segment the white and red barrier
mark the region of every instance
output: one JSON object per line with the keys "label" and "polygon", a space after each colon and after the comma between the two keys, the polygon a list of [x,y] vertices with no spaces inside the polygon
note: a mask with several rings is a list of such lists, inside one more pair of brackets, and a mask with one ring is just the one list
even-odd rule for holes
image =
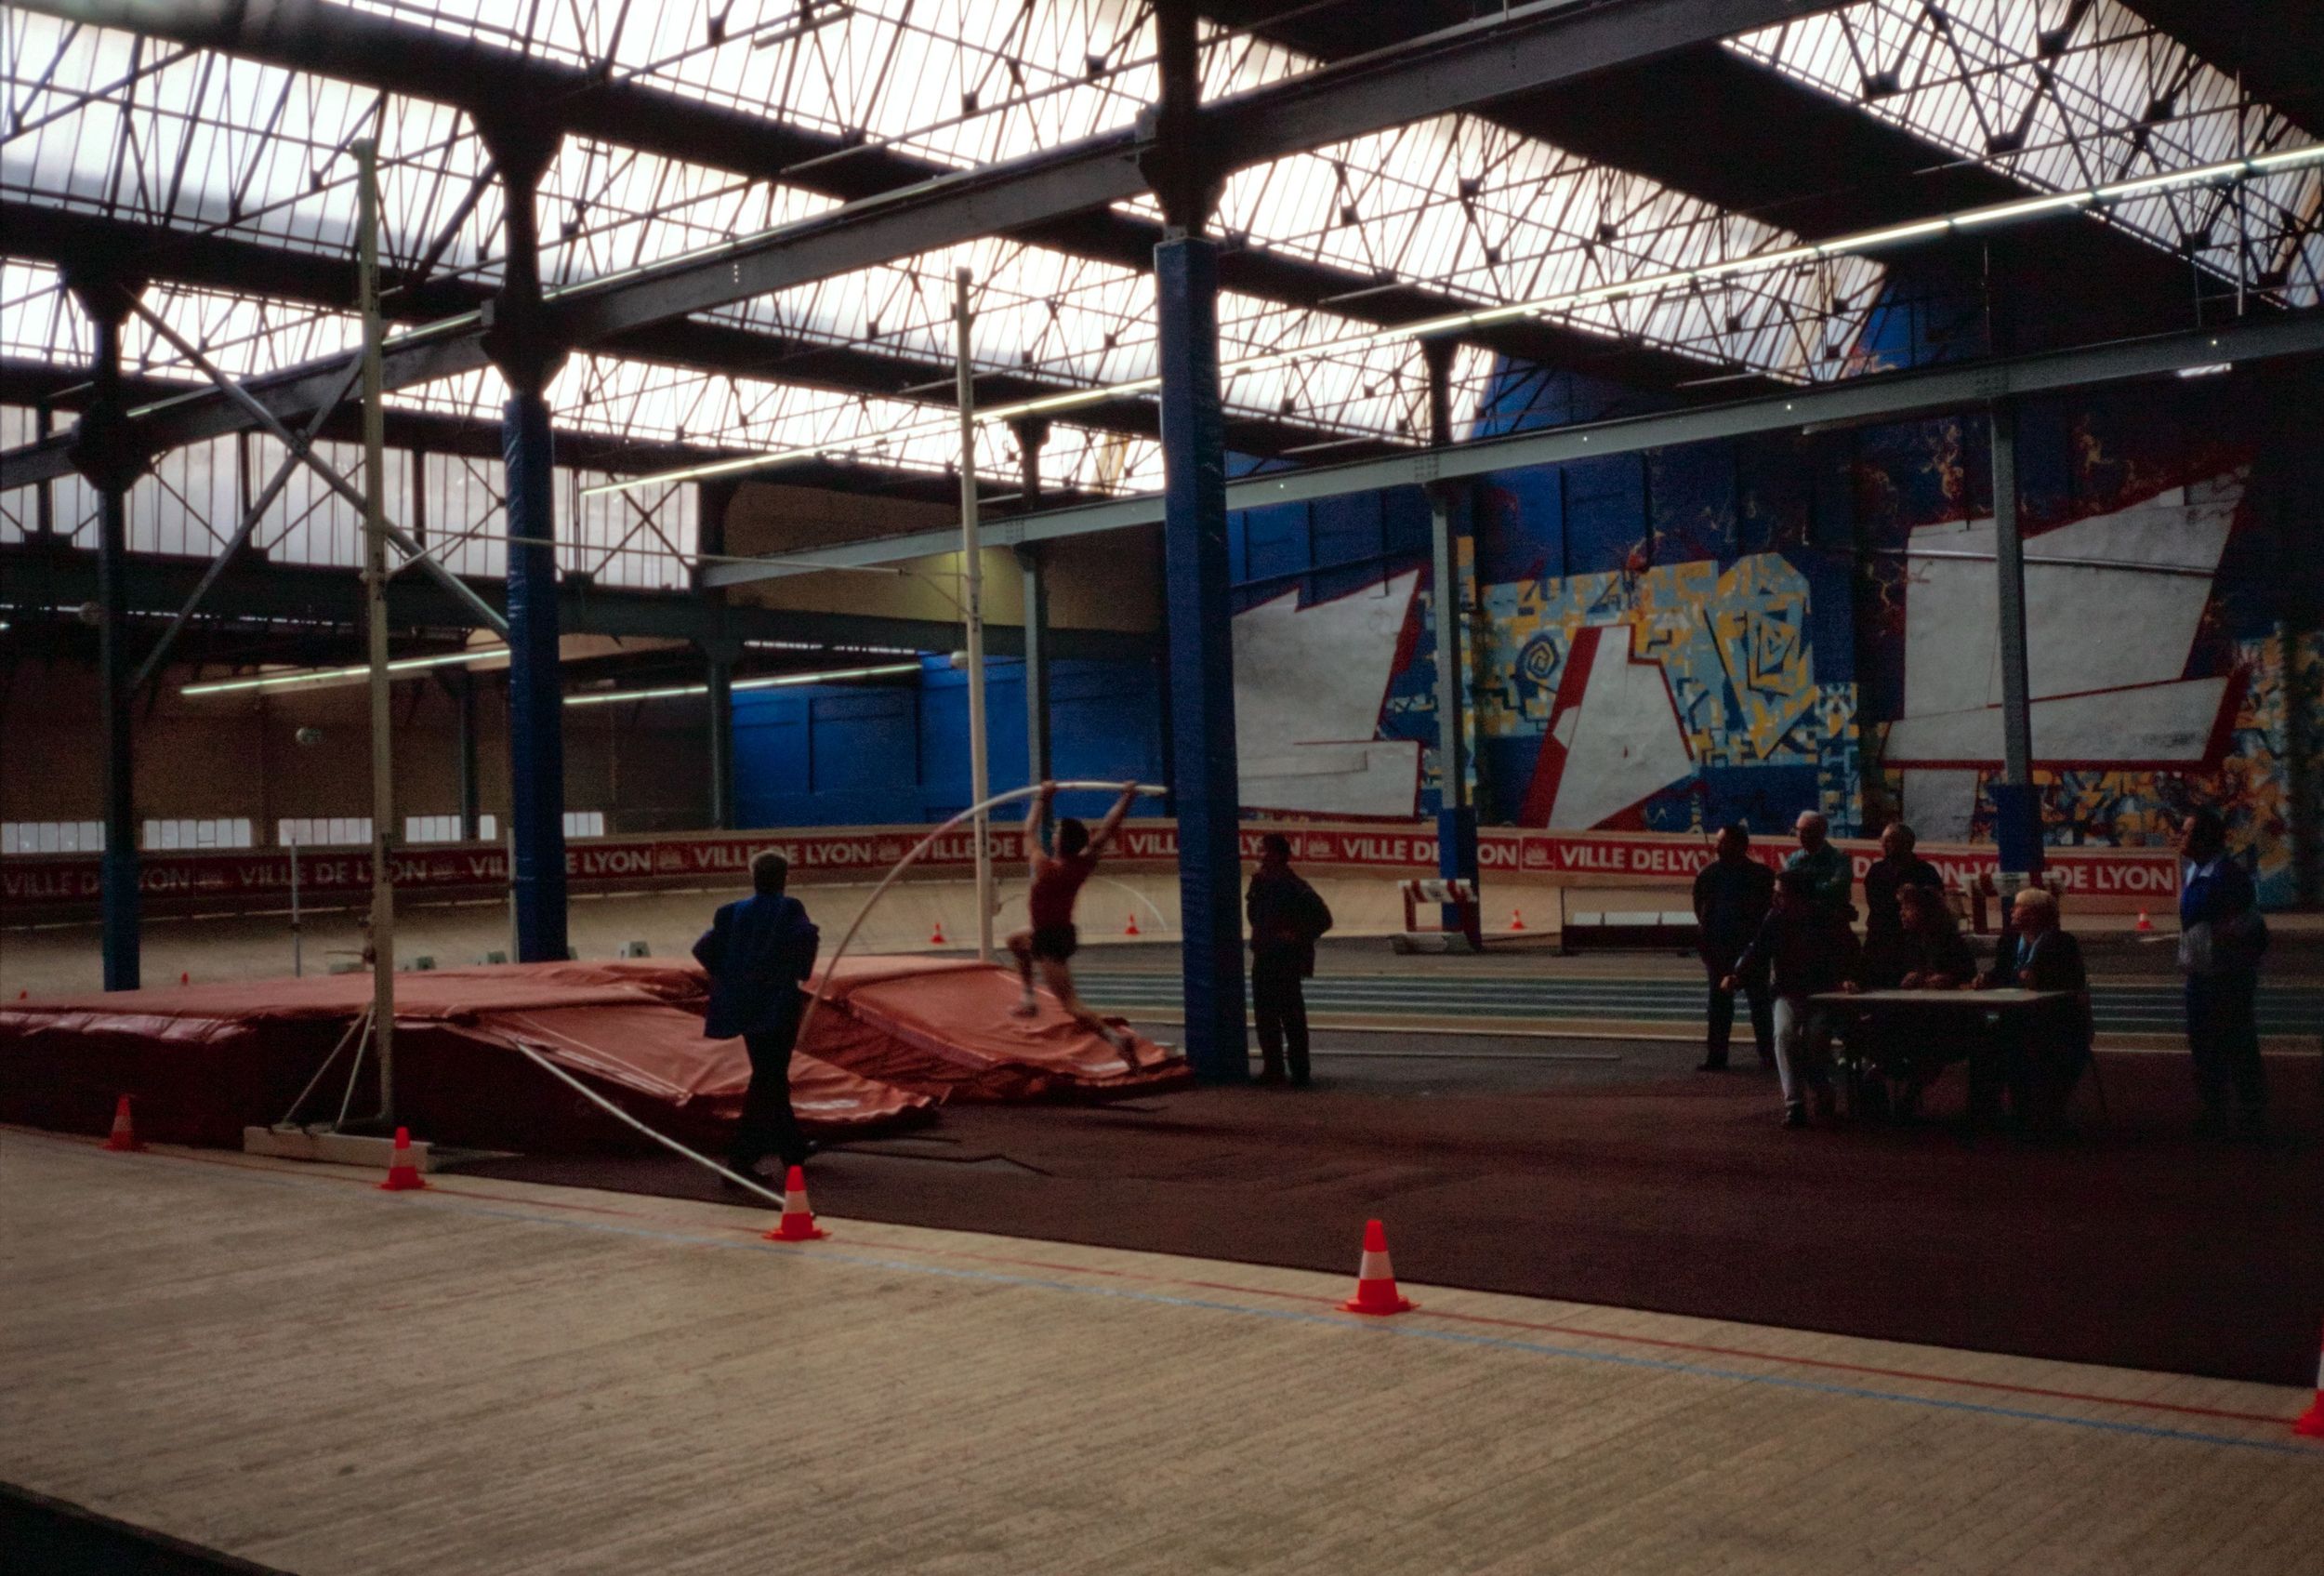
{"label": "white and red barrier", "polygon": [[[782,852],[800,881],[878,880],[926,834],[925,829],[893,827],[614,837],[573,841],[567,848],[568,881],[575,892],[746,885],[749,858],[763,848]],[[1479,831],[1481,875],[1565,885],[1670,885],[1688,882],[1713,855],[1706,840],[1690,834],[1498,828]],[[140,887],[149,912],[177,912],[288,904],[291,859],[284,850],[147,853],[140,861]],[[1297,863],[1325,871],[1435,874],[1438,839],[1427,825],[1253,823],[1241,831],[1243,855],[1255,862],[1261,835],[1278,830],[1289,839]],[[2080,847],[2048,850],[2049,870],[2071,897],[2119,900],[2127,907],[2168,908],[2176,899],[2179,866],[2172,850]],[[0,922],[19,923],[95,912],[101,894],[99,862],[94,854],[10,856],[0,862]],[[402,849],[392,858],[398,890],[424,899],[498,893],[507,882],[507,851],[495,843]],[[298,877],[303,902],[322,908],[365,900],[372,878],[367,849],[301,852]],[[1178,855],[1174,823],[1142,818],[1120,832],[1114,855],[1128,864],[1173,863]],[[1919,852],[1961,888],[1999,868],[1992,847],[1923,845]],[[964,829],[937,839],[919,868],[939,877],[963,874],[973,866],[973,833]],[[989,833],[996,860],[1021,860],[1020,831],[1010,827]],[[1879,853],[1870,841],[1842,841],[1859,877]],[[1753,854],[1775,866],[1790,851],[1788,838],[1755,842]]]}

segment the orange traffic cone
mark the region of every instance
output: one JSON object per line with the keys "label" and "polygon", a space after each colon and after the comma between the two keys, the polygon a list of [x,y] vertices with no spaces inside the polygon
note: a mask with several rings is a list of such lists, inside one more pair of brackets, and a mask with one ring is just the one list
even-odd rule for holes
{"label": "orange traffic cone", "polygon": [[1509,929],[1513,932],[1521,932],[1526,929],[1522,914],[1522,908],[1513,909]]}
{"label": "orange traffic cone", "polygon": [[2134,930],[2139,933],[2151,933],[2155,928],[2147,911],[2143,909],[2139,911]]}
{"label": "orange traffic cone", "polygon": [[420,1190],[427,1186],[412,1158],[408,1128],[399,1126],[396,1131],[390,1166],[386,1180],[377,1185],[381,1190],[393,1191]]}
{"label": "orange traffic cone", "polygon": [[130,1097],[125,1093],[118,1097],[111,1132],[102,1147],[107,1151],[126,1152],[142,1150],[145,1146],[135,1135],[132,1120]]}
{"label": "orange traffic cone", "polygon": [[942,927],[941,919],[935,924],[934,929],[930,940],[930,946],[942,947],[947,945]]}
{"label": "orange traffic cone", "polygon": [[1355,1296],[1341,1305],[1341,1310],[1358,1314],[1386,1316],[1411,1310],[1418,1305],[1401,1295],[1394,1281],[1382,1223],[1375,1218],[1367,1223]]}
{"label": "orange traffic cone", "polygon": [[788,1168],[786,1184],[784,1207],[777,1226],[763,1235],[763,1239],[788,1242],[796,1242],[825,1238],[829,1234],[817,1225],[807,1199],[803,1168],[794,1164]]}
{"label": "orange traffic cone", "polygon": [[1129,916],[1124,935],[1131,937],[1140,936],[1141,932],[1133,910]]}
{"label": "orange traffic cone", "polygon": [[2317,1390],[2311,1407],[2292,1424],[2295,1434],[2304,1437],[2324,1438],[2324,1352],[2320,1352]]}
{"label": "orange traffic cone", "polygon": [[181,972],[179,984],[182,986],[186,986],[190,984],[190,972]]}

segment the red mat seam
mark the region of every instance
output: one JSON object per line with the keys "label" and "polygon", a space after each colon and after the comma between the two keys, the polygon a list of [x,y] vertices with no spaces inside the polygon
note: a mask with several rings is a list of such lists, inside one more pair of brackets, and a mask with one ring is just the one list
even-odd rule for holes
{"label": "red mat seam", "polygon": [[[1773,1353],[1721,1345],[1599,1331],[1557,1323],[1431,1309],[1427,1316],[1440,1320],[1520,1330],[1619,1344],[2028,1397],[2226,1420],[2289,1425],[2291,1417],[2139,1398],[2122,1397]],[[1261,1296],[1337,1307],[1338,1298],[1115,1268],[1067,1264],[960,1249],[915,1245],[907,1251],[1017,1267],[1135,1280],[1155,1285]],[[455,1198],[596,1214],[692,1229],[709,1229],[758,1236],[757,1227],[681,1220],[636,1211],[527,1197],[489,1194],[431,1183],[427,1190]],[[152,1159],[187,1161],[244,1172],[270,1170],[190,1153],[167,1154],[146,1151]],[[101,1148],[100,1141],[80,1135],[42,1132],[36,1134],[94,1149]],[[314,1179],[369,1186],[367,1179],[321,1172]]]}

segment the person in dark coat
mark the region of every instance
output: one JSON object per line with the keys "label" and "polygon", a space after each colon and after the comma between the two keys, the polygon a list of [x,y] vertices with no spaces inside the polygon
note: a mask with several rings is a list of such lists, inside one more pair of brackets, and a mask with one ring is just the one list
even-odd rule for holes
{"label": "person in dark coat", "polygon": [[1863,881],[1866,919],[1865,947],[1868,987],[1874,988],[1893,987],[1908,969],[1903,959],[1903,928],[1898,894],[1909,886],[1942,892],[1944,880],[1935,867],[1914,853],[1917,838],[1910,828],[1898,821],[1888,826],[1880,837],[1882,856],[1868,867]]}
{"label": "person in dark coat", "polygon": [[2183,828],[2180,849],[2185,863],[2179,907],[2181,926],[2180,965],[2186,977],[2185,1001],[2186,1030],[2201,1106],[2199,1127],[2209,1134],[2225,1132],[2230,1085],[2239,1104],[2242,1129],[2254,1136],[2264,1131],[2267,1092],[2255,1020],[2257,971],[2267,939],[2251,879],[2226,848],[2224,822],[2215,810],[2196,810]]}
{"label": "person in dark coat", "polygon": [[[1866,968],[1883,970],[1882,988],[1950,990],[1971,986],[1978,976],[1976,958],[1938,888],[1912,881],[1895,890],[1898,929],[1887,941],[1884,956],[1876,960],[1868,942]],[[1981,1096],[1992,1082],[1989,1054],[1950,1031],[1887,1014],[1873,1014],[1860,1030],[1882,1067],[1895,1077],[1895,1112],[1903,1120],[1917,1116],[1922,1094],[1948,1062],[1967,1053],[1971,1062],[1972,1106],[1982,1110]],[[1876,1112],[1889,1102],[1885,1080],[1873,1080],[1864,1089],[1868,1109]]]}
{"label": "person in dark coat", "polygon": [[788,1072],[804,1001],[800,985],[812,975],[819,947],[819,933],[799,900],[785,894],[788,864],[780,854],[767,850],[751,859],[754,895],[721,907],[692,951],[709,976],[710,991],[705,1028],[706,1039],[744,1039],[752,1068],[741,1119],[729,1152],[728,1169],[746,1175],[771,1152],[786,1167],[803,1163],[813,1149],[798,1126],[790,1097]]}
{"label": "person in dark coat", "polygon": [[1290,845],[1283,835],[1271,833],[1261,839],[1261,858],[1248,888],[1247,909],[1252,954],[1252,1000],[1262,1059],[1262,1083],[1284,1084],[1287,1056],[1289,1084],[1305,1088],[1311,1079],[1310,1043],[1301,981],[1314,973],[1315,942],[1333,926],[1331,912],[1314,889],[1289,868]]}
{"label": "person in dark coat", "polygon": [[1860,949],[1847,920],[1831,907],[1814,870],[1789,867],[1778,876],[1774,905],[1757,934],[1722,985],[1731,992],[1751,968],[1769,967],[1773,974],[1776,1054],[1785,1106],[1784,1126],[1797,1128],[1807,1126],[1807,1099],[1813,1093],[1819,1115],[1829,1119],[1835,1106],[1827,1058],[1831,1028],[1810,1000],[1816,994],[1855,989]]}
{"label": "person in dark coat", "polygon": [[[1773,902],[1775,871],[1750,855],[1749,829],[1737,822],[1722,828],[1716,841],[1716,857],[1697,874],[1693,886],[1693,907],[1698,928],[1698,955],[1706,970],[1710,989],[1705,1058],[1697,1071],[1721,1071],[1727,1068],[1736,992],[1722,986],[1766,918]],[[1772,999],[1766,970],[1759,968],[1737,977],[1748,1002],[1761,1066],[1775,1066]]]}
{"label": "person in dark coat", "polygon": [[2093,1058],[2093,1026],[2086,965],[2077,938],[2060,928],[2057,898],[2048,889],[2028,886],[2014,894],[2009,933],[2001,938],[1992,967],[1976,978],[1974,988],[2014,988],[2049,992],[2072,992],[2075,999],[2024,1023],[2003,1050],[2012,1106],[2021,1123],[2039,1132],[2057,1128],[2078,1080]]}

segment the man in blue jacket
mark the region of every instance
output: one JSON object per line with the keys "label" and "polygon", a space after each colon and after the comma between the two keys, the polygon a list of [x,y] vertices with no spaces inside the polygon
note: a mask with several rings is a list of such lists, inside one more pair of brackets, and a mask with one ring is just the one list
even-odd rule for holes
{"label": "man in blue jacket", "polygon": [[744,1038],[753,1073],[728,1159],[729,1170],[747,1175],[767,1154],[773,1153],[786,1167],[805,1162],[812,1147],[799,1131],[790,1100],[788,1071],[804,1000],[800,984],[812,975],[819,947],[819,932],[798,899],[786,895],[787,863],[779,854],[765,850],[751,860],[754,895],[719,908],[710,928],[694,946],[693,955],[709,975],[710,991],[705,1033],[710,1039]]}

